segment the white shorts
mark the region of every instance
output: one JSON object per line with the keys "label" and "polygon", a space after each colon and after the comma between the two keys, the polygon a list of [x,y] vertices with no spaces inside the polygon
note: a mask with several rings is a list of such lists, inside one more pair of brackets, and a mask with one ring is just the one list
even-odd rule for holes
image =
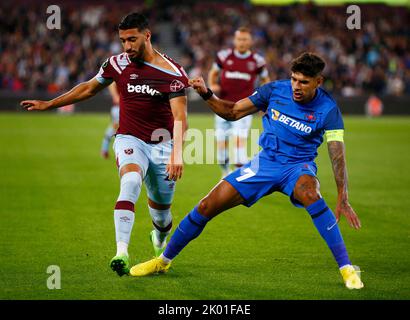
{"label": "white shorts", "polygon": [[116,158],[118,168],[119,172],[123,166],[129,164],[136,164],[141,168],[143,175],[143,179],[146,185],[148,198],[159,204],[171,204],[175,189],[175,181],[168,180],[168,175],[166,171],[166,167],[172,151],[173,143],[171,140],[166,142],[155,144],[149,144],[133,136],[129,135],[117,134],[113,146]]}
{"label": "white shorts", "polygon": [[247,139],[252,122],[252,115],[249,115],[236,121],[228,121],[224,119],[217,115],[215,115],[215,128],[216,130],[215,135],[217,141],[221,141],[225,140],[230,136],[237,136],[241,138]]}
{"label": "white shorts", "polygon": [[111,108],[111,119],[113,124],[118,124],[119,122],[120,110],[118,105],[113,105]]}

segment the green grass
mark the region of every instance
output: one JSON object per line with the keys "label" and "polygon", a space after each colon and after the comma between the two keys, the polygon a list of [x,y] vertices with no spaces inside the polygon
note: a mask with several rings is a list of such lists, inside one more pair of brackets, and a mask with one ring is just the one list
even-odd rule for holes
{"label": "green grass", "polygon": [[[104,114],[86,114],[70,116],[59,116],[53,113],[0,113],[0,299],[410,299],[410,196],[410,118],[394,118],[368,119],[357,117],[345,117],[350,199],[362,222],[362,230],[352,230],[343,219],[340,225],[352,262],[362,267],[365,289],[358,291],[349,291],[344,287],[335,262],[304,210],[293,207],[285,196],[278,193],[264,198],[249,209],[241,206],[224,213],[209,224],[199,238],[191,243],[177,258],[169,274],[144,278],[118,277],[107,266],[115,251],[115,240],[112,211],[118,192],[119,184],[114,160],[105,161],[99,157],[100,141],[110,116]],[[183,179],[178,184],[173,206],[175,226],[184,216],[219,180],[220,173],[217,165],[186,165]],[[144,190],[136,206],[136,216],[130,249],[132,263],[152,258],[153,253],[148,237],[151,225]],[[321,146],[317,160],[323,196],[331,207],[335,206],[336,192],[326,148]],[[46,285],[48,265],[58,265],[61,269],[61,290],[49,290]],[[189,115],[190,127],[204,129],[213,127],[213,118],[209,115]],[[259,120],[254,120],[254,127],[260,127]]]}

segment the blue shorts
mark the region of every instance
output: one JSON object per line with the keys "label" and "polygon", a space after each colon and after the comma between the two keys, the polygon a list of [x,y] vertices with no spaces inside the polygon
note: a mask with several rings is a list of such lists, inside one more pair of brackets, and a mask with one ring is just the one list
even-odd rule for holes
{"label": "blue shorts", "polygon": [[249,207],[256,203],[259,199],[276,191],[283,193],[289,196],[292,203],[299,208],[304,206],[293,197],[293,191],[299,177],[306,174],[315,177],[317,172],[317,165],[312,161],[303,162],[288,164],[284,164],[279,162],[262,150],[259,154],[258,154],[248,163],[225,177],[224,180],[231,184],[240,194],[245,200],[244,205]]}

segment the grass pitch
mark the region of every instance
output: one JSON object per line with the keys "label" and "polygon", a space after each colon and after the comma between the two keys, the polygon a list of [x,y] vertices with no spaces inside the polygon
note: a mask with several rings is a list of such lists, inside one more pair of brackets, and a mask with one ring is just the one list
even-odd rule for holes
{"label": "grass pitch", "polygon": [[[115,240],[112,211],[118,194],[119,182],[114,161],[100,159],[99,150],[104,129],[109,122],[108,114],[76,114],[72,116],[60,116],[54,113],[0,113],[0,299],[410,299],[410,196],[410,117],[370,119],[355,117],[345,117],[350,202],[361,218],[362,230],[354,231],[343,218],[340,226],[352,262],[362,267],[365,289],[351,292],[345,288],[331,254],[315,229],[307,213],[292,206],[287,197],[278,193],[264,198],[249,209],[241,206],[222,214],[210,223],[199,238],[192,242],[177,258],[169,274],[144,278],[119,277],[109,269],[108,264],[115,251]],[[174,227],[219,180],[220,172],[217,165],[187,165],[182,179],[178,184],[173,207]],[[132,264],[152,258],[153,252],[148,238],[151,225],[144,190],[136,206],[136,217],[130,247]],[[326,147],[321,146],[317,160],[323,196],[331,207],[335,207],[336,191]],[[47,289],[47,267],[56,264],[61,268],[61,290]],[[213,128],[213,116],[191,114],[189,118],[190,128]],[[260,120],[254,118],[253,127],[260,127]]]}

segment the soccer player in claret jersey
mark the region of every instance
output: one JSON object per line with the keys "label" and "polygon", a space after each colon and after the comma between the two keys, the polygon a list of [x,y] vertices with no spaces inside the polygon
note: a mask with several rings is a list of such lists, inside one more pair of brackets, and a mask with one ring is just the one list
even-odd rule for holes
{"label": "soccer player in claret jersey", "polygon": [[117,253],[110,262],[110,267],[120,275],[129,274],[129,265],[128,246],[134,221],[134,205],[139,196],[143,180],[145,181],[148,195],[148,207],[153,223],[154,228],[150,235],[157,257],[166,246],[166,238],[172,228],[172,218],[170,209],[175,187],[175,181],[181,178],[183,170],[182,152],[183,144],[183,136],[187,126],[186,116],[187,112],[187,102],[185,90],[188,86],[188,78],[183,68],[171,59],[153,48],[151,42],[151,34],[146,17],[138,13],[132,13],[123,18],[118,27],[119,37],[125,51],[118,55],[112,56],[103,63],[97,75],[87,82],[81,83],[68,92],[50,101],[27,100],[20,103],[27,110],[43,110],[56,108],[90,98],[113,82],[116,83],[120,96],[120,121],[113,147],[120,177],[120,193],[114,209],[114,219],[117,247]]}
{"label": "soccer player in claret jersey", "polygon": [[115,134],[119,126],[119,95],[117,87],[114,81],[108,87],[112,100],[112,106],[110,111],[111,117],[111,121],[110,125],[106,128],[103,139],[101,147],[101,156],[106,159],[110,158],[109,157],[109,149],[111,141]]}
{"label": "soccer player in claret jersey", "polygon": [[[218,52],[214,63],[208,75],[208,82],[210,89],[222,99],[233,101],[237,101],[252,94],[255,88],[255,84],[259,80],[261,85],[270,82],[265,60],[261,55],[250,50],[253,43],[251,29],[244,27],[240,27],[234,32],[233,48],[222,50]],[[253,116],[249,115],[233,122],[223,118],[216,114],[215,117],[215,133],[217,144],[217,160],[222,170],[222,178],[230,173],[230,164],[233,163],[237,168],[248,162],[246,148],[246,143]],[[233,139],[234,147],[234,159],[230,161],[228,144],[230,135]]]}
{"label": "soccer player in claret jersey", "polygon": [[[162,255],[154,259],[131,268],[130,275],[141,276],[154,273],[165,272],[169,269],[171,262],[188,243],[199,235],[210,220],[223,211],[241,204],[249,207],[261,198],[275,191],[281,192],[289,196],[292,203],[298,207],[304,207],[312,219],[313,223],[331,251],[338,265],[346,287],[350,289],[359,289],[363,287],[359,268],[351,264],[338,224],[340,215],[344,215],[351,227],[358,229],[362,226],[358,217],[348,202],[347,175],[343,138],[344,126],[340,111],[336,103],[329,94],[320,87],[323,81],[322,72],[326,64],[320,57],[312,53],[304,53],[291,62],[291,79],[271,82],[257,89],[251,96],[236,102],[221,100],[207,88],[202,78],[190,80],[190,84],[205,99],[212,110],[225,119],[236,120],[260,110],[264,112],[263,121],[264,131],[260,138],[261,152],[245,165],[233,172],[215,186],[181,222],[175,231]],[[327,143],[336,183],[338,195],[335,216],[320,194],[320,186],[316,176],[317,168],[314,160],[317,155],[317,149],[323,141],[323,134],[327,139]]]}

